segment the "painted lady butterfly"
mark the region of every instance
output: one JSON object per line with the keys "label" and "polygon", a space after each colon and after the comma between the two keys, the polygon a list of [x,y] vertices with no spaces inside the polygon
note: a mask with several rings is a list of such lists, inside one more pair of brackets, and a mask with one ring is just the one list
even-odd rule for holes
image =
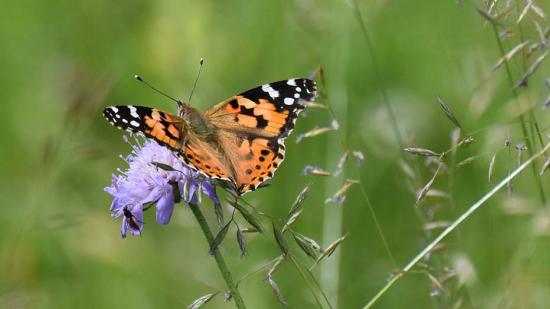
{"label": "painted lady butterfly", "polygon": [[115,127],[135,133],[140,133],[177,152],[187,165],[211,178],[224,180],[240,195],[256,189],[262,183],[272,177],[284,158],[285,151],[284,140],[293,129],[297,116],[304,108],[304,102],[311,101],[316,97],[316,83],[308,79],[296,78],[263,85],[232,97],[203,112],[180,102],[177,115],[166,113],[154,108],[139,106],[113,106],[105,108],[103,115]]}

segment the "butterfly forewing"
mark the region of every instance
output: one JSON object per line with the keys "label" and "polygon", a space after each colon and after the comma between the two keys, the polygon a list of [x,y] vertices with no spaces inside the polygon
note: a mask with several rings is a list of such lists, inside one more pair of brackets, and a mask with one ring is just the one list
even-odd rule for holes
{"label": "butterfly forewing", "polygon": [[135,133],[141,133],[148,137],[153,139],[165,146],[178,151],[182,149],[182,144],[185,139],[183,135],[182,129],[183,120],[177,116],[166,113],[154,108],[140,106],[126,105],[115,106],[107,107],[103,112],[104,117],[114,126],[120,129]]}
{"label": "butterfly forewing", "polygon": [[217,149],[208,143],[202,141],[191,132],[184,132],[183,127],[184,119],[177,116],[148,107],[127,105],[129,106],[115,106],[109,107],[104,110],[104,116],[111,124],[118,128],[134,133],[140,133],[155,140],[160,144],[168,147],[176,151],[178,155],[187,165],[209,177],[227,180],[231,180],[233,178],[227,168],[227,164]]}
{"label": "butterfly forewing", "polygon": [[294,128],[294,124],[298,115],[304,108],[304,103],[313,100],[316,95],[316,86],[314,81],[307,79],[296,78],[263,85],[244,92],[220,103],[205,112],[205,116],[210,119],[216,125],[221,128],[234,131],[239,129],[260,134],[264,136],[275,136],[279,138],[286,138]]}

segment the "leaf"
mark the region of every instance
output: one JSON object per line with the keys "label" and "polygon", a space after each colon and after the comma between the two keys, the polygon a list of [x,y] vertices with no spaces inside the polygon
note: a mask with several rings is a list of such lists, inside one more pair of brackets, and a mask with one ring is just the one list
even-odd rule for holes
{"label": "leaf", "polygon": [[257,229],[253,228],[242,228],[240,229],[242,233],[258,233],[259,231]]}
{"label": "leaf", "polygon": [[494,154],[491,159],[489,166],[488,175],[488,181],[490,182],[492,177],[495,163],[496,159],[496,154]]}
{"label": "leaf", "polygon": [[533,75],[544,60],[548,54],[548,51],[547,51],[536,59],[519,81],[515,84],[513,88],[523,87],[527,86],[527,83],[530,76]]}
{"label": "leaf", "polygon": [[427,231],[431,231],[432,230],[445,228],[449,226],[451,222],[447,221],[432,221],[434,222],[429,222],[424,224],[423,229]]}
{"label": "leaf", "polygon": [[337,167],[333,174],[335,176],[339,175],[342,171],[349,156],[349,151],[345,151],[340,157],[339,161],[338,162]]}
{"label": "leaf", "polygon": [[215,297],[218,293],[219,292],[214,292],[216,293],[210,293],[202,296],[193,301],[187,308],[190,309],[197,309],[201,307]]}
{"label": "leaf", "polygon": [[284,233],[292,223],[296,222],[295,221],[299,216],[302,213],[303,209],[300,209],[292,214],[283,227],[281,232]]}
{"label": "leaf", "polygon": [[279,266],[286,256],[282,255],[278,257],[277,257],[274,262],[272,266],[270,268],[267,275],[268,277],[273,275],[273,274]]}
{"label": "leaf", "polygon": [[214,203],[214,207],[215,213],[217,220],[218,224],[220,227],[224,226],[224,219],[223,210],[220,203]]}
{"label": "leaf", "polygon": [[274,222],[272,222],[272,226],[275,239],[284,256],[286,256],[289,254],[288,247],[285,240],[283,235],[280,229],[277,228]]}
{"label": "leaf", "polygon": [[241,258],[244,258],[247,254],[247,249],[246,240],[243,234],[240,229],[237,229],[237,234],[236,234],[239,247],[239,248],[241,252]]}
{"label": "leaf", "polygon": [[497,25],[501,25],[494,17],[487,12],[483,10],[476,7],[476,11],[489,22],[492,24]]}
{"label": "leaf", "polygon": [[531,1],[527,1],[527,3],[526,5],[519,16],[516,22],[518,25],[521,22],[529,10],[530,10],[532,3]]}
{"label": "leaf", "polygon": [[218,247],[221,243],[227,234],[229,227],[232,222],[233,221],[229,221],[218,233],[210,245],[210,249],[209,253],[212,255],[214,255]]}
{"label": "leaf", "polygon": [[342,236],[327,246],[327,248],[323,250],[323,252],[317,259],[314,264],[310,267],[310,271],[324,259],[331,256],[337,248],[344,240],[347,236]]}
{"label": "leaf", "polygon": [[347,179],[343,185],[332,197],[328,198],[325,200],[325,204],[332,203],[330,202],[337,204],[337,205],[341,205],[345,202],[346,194],[349,189],[352,185],[360,183],[358,182],[360,181],[349,179]]}
{"label": "leaf", "polygon": [[289,215],[291,215],[299,209],[307,197],[309,192],[309,185],[310,184],[306,185],[298,195],[296,198],[289,211]]}
{"label": "leaf", "polygon": [[416,205],[417,205],[423,200],[427,193],[430,189],[442,165],[442,162],[440,162],[437,169],[432,177],[426,185],[418,192],[416,200]]}
{"label": "leaf", "polygon": [[462,128],[457,118],[452,111],[450,107],[442,98],[438,96],[437,99],[438,102],[440,106],[444,112],[451,122],[457,126],[457,127]]}
{"label": "leaf", "polygon": [[535,27],[539,36],[539,37],[541,44],[547,47],[550,45],[548,40],[546,37],[545,31],[543,29],[537,21],[534,21]]}
{"label": "leaf", "polygon": [[441,291],[446,291],[444,287],[440,281],[434,276],[429,272],[427,271],[425,271],[425,273],[433,284]]}
{"label": "leaf", "polygon": [[248,210],[246,207],[232,200],[228,200],[229,204],[235,208],[237,209],[244,219],[256,229],[259,233],[263,233],[263,228],[258,219],[250,212]]}
{"label": "leaf", "polygon": [[304,138],[308,138],[317,136],[331,131],[336,130],[332,127],[316,127],[306,133],[300,134],[296,137],[296,143],[297,143],[301,142]]}
{"label": "leaf", "polygon": [[404,151],[417,155],[422,156],[439,156],[441,155],[431,150],[422,148],[408,147],[410,148],[404,148]]}
{"label": "leaf", "polygon": [[288,304],[285,300],[280,290],[280,289],[276,283],[273,279],[272,276],[268,276],[267,279],[270,285],[272,290],[276,296],[278,300],[279,303],[285,308],[289,307],[288,306]]}
{"label": "leaf", "polygon": [[314,260],[316,260],[318,256],[321,252],[320,247],[315,241],[301,234],[295,232],[292,234],[294,239],[299,246],[301,248],[303,252]]}
{"label": "leaf", "polygon": [[466,136],[457,144],[457,148],[464,148],[470,145],[474,142],[474,138],[471,136]]}
{"label": "leaf", "polygon": [[435,189],[431,189],[426,193],[426,197],[435,197],[448,198],[450,197],[448,193],[444,191]]}
{"label": "leaf", "polygon": [[509,51],[502,57],[501,57],[493,67],[492,70],[494,71],[498,70],[501,66],[512,59],[517,53],[525,48],[529,42],[528,40],[517,45]]}
{"label": "leaf", "polygon": [[543,10],[538,6],[534,3],[531,3],[531,10],[540,17],[545,20],[547,19],[545,14]]}
{"label": "leaf", "polygon": [[308,165],[304,167],[303,174],[307,176],[308,175],[326,176],[330,176],[333,175],[329,172],[319,167],[315,166]]}
{"label": "leaf", "polygon": [[363,165],[364,159],[364,155],[361,151],[355,150],[351,152],[353,153],[352,154],[356,159],[356,164],[358,167]]}
{"label": "leaf", "polygon": [[472,162],[480,156],[472,156],[470,157],[469,157],[463,160],[458,163],[457,163],[456,167],[461,167],[468,164]]}

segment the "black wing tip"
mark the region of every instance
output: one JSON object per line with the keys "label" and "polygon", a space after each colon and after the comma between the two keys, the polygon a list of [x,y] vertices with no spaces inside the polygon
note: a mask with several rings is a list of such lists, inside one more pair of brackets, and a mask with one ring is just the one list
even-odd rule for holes
{"label": "black wing tip", "polygon": [[110,106],[106,107],[103,111],[103,115],[106,120],[112,125],[119,129],[128,131],[133,133],[138,132],[143,130],[143,124],[140,118],[139,112],[139,107],[131,105],[118,105],[116,106]]}

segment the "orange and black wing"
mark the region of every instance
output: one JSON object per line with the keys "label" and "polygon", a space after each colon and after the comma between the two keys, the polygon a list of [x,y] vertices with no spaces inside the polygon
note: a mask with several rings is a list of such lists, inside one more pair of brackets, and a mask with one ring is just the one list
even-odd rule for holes
{"label": "orange and black wing", "polygon": [[272,177],[284,158],[285,151],[284,140],[292,131],[298,115],[304,108],[304,103],[313,100],[316,95],[316,86],[314,81],[308,79],[296,78],[263,85],[235,96],[215,106],[204,113],[207,120],[218,129],[219,142],[235,170],[235,180],[238,193],[242,194],[255,189],[266,180]]}
{"label": "orange and black wing", "polygon": [[233,180],[232,172],[227,168],[227,164],[217,148],[193,135],[183,131],[183,119],[175,115],[163,112],[157,109],[147,107],[127,105],[128,106],[114,106],[108,107],[104,110],[103,114],[108,121],[116,127],[134,133],[140,133],[175,151],[187,165],[209,177],[226,180]]}
{"label": "orange and black wing", "polygon": [[184,140],[182,129],[183,120],[177,116],[163,112],[157,109],[142,106],[124,105],[119,106],[111,106],[104,109],[103,114],[107,121],[117,128],[134,133],[141,133],[147,137],[154,139],[162,145],[166,146],[174,150],[181,150]]}

